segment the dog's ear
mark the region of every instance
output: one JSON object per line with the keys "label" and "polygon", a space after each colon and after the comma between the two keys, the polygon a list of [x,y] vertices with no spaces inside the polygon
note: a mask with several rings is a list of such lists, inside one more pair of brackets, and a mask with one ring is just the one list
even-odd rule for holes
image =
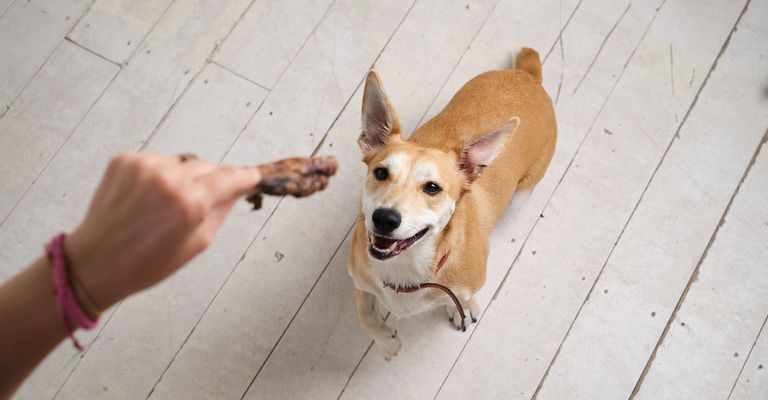
{"label": "dog's ear", "polygon": [[400,135],[400,127],[398,118],[381,84],[378,74],[374,71],[370,71],[366,78],[362,108],[362,131],[358,143],[364,154],[368,154],[380,148],[385,145],[391,135]]}
{"label": "dog's ear", "polygon": [[468,184],[472,183],[480,176],[483,171],[496,157],[507,142],[509,138],[517,129],[519,122],[519,118],[515,117],[505,123],[501,126],[465,144],[459,155],[460,164],[459,168],[465,176]]}

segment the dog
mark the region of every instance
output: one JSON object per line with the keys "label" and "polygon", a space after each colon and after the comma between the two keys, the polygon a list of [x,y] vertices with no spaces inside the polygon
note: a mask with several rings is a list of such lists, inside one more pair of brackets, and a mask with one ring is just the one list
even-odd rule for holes
{"label": "dog", "polygon": [[474,295],[485,283],[489,233],[517,191],[531,191],[544,174],[555,150],[557,130],[552,101],[541,85],[541,63],[537,51],[525,47],[516,56],[513,69],[485,72],[464,85],[441,112],[417,129],[406,141],[403,137],[397,115],[375,71],[370,71],[366,77],[362,107],[362,128],[358,141],[367,169],[359,217],[354,228],[349,257],[349,272],[354,281],[359,322],[388,360],[397,354],[402,344],[396,330],[386,325],[385,319],[377,310],[377,302],[397,318],[408,317],[442,305],[447,307],[449,318],[457,329],[465,330],[470,322],[475,322],[479,311]]}

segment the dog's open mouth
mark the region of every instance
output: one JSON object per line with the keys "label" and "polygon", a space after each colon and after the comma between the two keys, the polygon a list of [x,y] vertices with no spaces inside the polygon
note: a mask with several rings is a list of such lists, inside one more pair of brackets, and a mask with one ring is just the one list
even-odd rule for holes
{"label": "dog's open mouth", "polygon": [[429,227],[427,227],[418,232],[413,236],[403,240],[399,240],[374,233],[369,233],[369,252],[375,259],[384,260],[396,256],[409,247],[425,235],[429,229]]}

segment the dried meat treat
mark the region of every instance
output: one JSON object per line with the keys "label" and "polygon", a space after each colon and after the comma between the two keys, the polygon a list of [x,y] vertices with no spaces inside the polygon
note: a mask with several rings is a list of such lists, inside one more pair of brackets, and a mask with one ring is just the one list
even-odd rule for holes
{"label": "dried meat treat", "polygon": [[265,164],[257,166],[263,178],[253,192],[247,197],[247,201],[251,202],[255,210],[261,207],[262,198],[264,194],[281,196],[290,195],[297,197],[305,197],[328,186],[329,178],[337,172],[338,164],[333,156],[326,157],[300,158],[285,159],[274,163]]}

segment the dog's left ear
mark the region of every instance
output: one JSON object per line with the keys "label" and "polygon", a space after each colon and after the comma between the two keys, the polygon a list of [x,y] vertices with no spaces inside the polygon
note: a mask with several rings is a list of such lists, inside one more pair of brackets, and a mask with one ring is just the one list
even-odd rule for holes
{"label": "dog's left ear", "polygon": [[520,119],[516,117],[511,119],[501,126],[484,135],[465,144],[459,156],[460,162],[459,168],[465,176],[468,184],[472,183],[480,176],[483,171],[496,157],[507,142],[509,138],[517,129]]}
{"label": "dog's left ear", "polygon": [[399,120],[384,90],[378,75],[375,71],[370,71],[366,78],[362,108],[362,131],[358,141],[359,146],[365,154],[369,154],[385,145],[391,135],[400,135],[400,127]]}

